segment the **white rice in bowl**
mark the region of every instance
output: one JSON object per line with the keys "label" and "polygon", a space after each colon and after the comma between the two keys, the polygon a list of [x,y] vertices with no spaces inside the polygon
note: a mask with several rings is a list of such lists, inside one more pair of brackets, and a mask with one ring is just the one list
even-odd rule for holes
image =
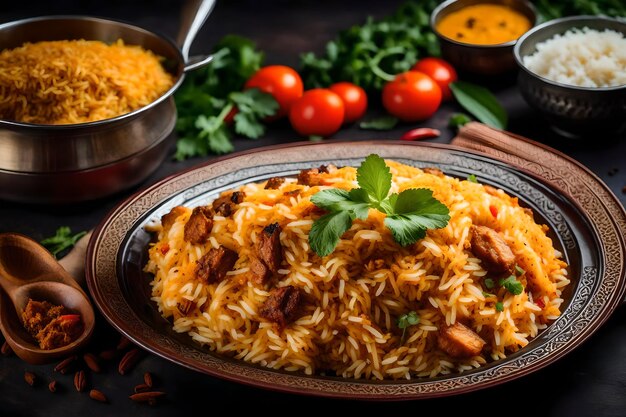
{"label": "white rice in bowl", "polygon": [[558,34],[547,40],[536,45],[537,52],[523,58],[523,62],[527,69],[540,76],[559,83],[576,86],[593,88],[626,85],[626,39],[623,34],[613,30],[607,30],[599,31],[585,27],[581,29],[571,29],[563,34]]}

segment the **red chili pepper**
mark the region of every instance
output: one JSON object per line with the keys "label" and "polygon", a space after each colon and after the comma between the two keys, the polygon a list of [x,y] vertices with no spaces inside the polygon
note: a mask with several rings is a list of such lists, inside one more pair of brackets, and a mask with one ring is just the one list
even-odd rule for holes
{"label": "red chili pepper", "polygon": [[538,306],[543,309],[544,307],[545,309],[545,304],[543,300],[543,299],[539,298],[541,299],[536,300],[535,303]]}
{"label": "red chili pepper", "polygon": [[66,314],[68,315],[63,315],[59,316],[59,320],[63,321],[72,322],[76,322],[80,321],[80,315],[78,314]]}
{"label": "red chili pepper", "polygon": [[160,252],[163,254],[161,255],[166,255],[170,249],[169,244],[166,243],[160,247]]}
{"label": "red chili pepper", "polygon": [[497,218],[498,214],[498,209],[494,205],[490,205],[489,208],[489,209],[491,213],[494,218]]}
{"label": "red chili pepper", "polygon": [[440,131],[436,129],[428,128],[419,128],[413,129],[408,131],[401,136],[399,140],[412,141],[433,138],[440,136]]}

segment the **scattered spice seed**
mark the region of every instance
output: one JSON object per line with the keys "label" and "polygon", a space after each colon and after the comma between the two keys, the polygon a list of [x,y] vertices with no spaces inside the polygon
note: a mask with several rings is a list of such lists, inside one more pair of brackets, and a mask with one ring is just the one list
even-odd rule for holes
{"label": "scattered spice seed", "polygon": [[95,389],[91,389],[89,393],[89,397],[94,400],[104,403],[108,402],[106,396],[100,391]]}
{"label": "scattered spice seed", "polygon": [[48,385],[48,387],[49,391],[53,393],[56,392],[57,388],[57,382],[56,380],[52,380]]}
{"label": "scattered spice seed", "polygon": [[10,345],[5,341],[2,345],[0,351],[3,356],[10,356],[13,352],[13,351]]}
{"label": "scattered spice seed", "polygon": [[101,369],[98,363],[98,358],[97,360],[96,356],[91,353],[85,353],[83,357],[84,361],[89,368],[91,370],[96,373],[100,373]]}
{"label": "scattered spice seed", "polygon": [[115,350],[107,350],[99,353],[99,357],[104,360],[110,360],[116,357],[117,355],[117,351]]}
{"label": "scattered spice seed", "polygon": [[151,388],[153,385],[153,379],[151,374],[149,373],[151,372],[145,372],[144,375],[144,379],[145,385],[146,385]]}
{"label": "scattered spice seed", "polygon": [[144,355],[144,352],[137,348],[134,348],[127,352],[121,360],[118,366],[118,372],[122,375],[124,375],[133,369],[134,367]]}
{"label": "scattered spice seed", "polygon": [[33,373],[28,371],[24,373],[24,379],[30,386],[34,386],[34,385],[36,381],[36,375]]}
{"label": "scattered spice seed", "polygon": [[147,392],[137,393],[130,396],[129,397],[132,401],[139,402],[148,402],[151,400],[156,400],[157,398],[165,396],[165,392],[157,391],[149,391]]}
{"label": "scattered spice seed", "polygon": [[134,389],[134,393],[146,392],[150,390],[151,387],[144,383],[145,384],[140,384],[135,386]]}
{"label": "scattered spice seed", "polygon": [[74,355],[65,359],[56,365],[53,369],[56,372],[60,372],[64,373],[62,371],[69,368],[71,366],[70,365],[78,358]]}
{"label": "scattered spice seed", "polygon": [[74,383],[75,389],[79,392],[81,392],[85,390],[86,386],[86,382],[85,375],[83,370],[79,370],[81,371],[76,372],[74,378]]}
{"label": "scattered spice seed", "polygon": [[122,335],[116,347],[117,350],[124,350],[127,348],[132,345],[132,342],[124,336]]}

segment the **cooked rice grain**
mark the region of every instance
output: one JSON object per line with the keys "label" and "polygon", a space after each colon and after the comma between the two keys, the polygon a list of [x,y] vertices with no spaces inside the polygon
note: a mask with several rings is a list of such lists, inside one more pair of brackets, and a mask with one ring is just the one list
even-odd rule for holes
{"label": "cooked rice grain", "polygon": [[37,124],[74,124],[109,119],[138,109],[154,101],[173,85],[173,77],[164,70],[157,56],[141,47],[126,45],[121,39],[110,45],[98,41],[74,40],[27,43],[17,48],[3,50],[0,54],[0,119]]}
{"label": "cooked rice grain", "polygon": [[[430,188],[435,197],[452,209],[448,227],[428,231],[426,239],[404,249],[395,243],[391,234],[384,226],[384,215],[372,210],[367,221],[356,220],[350,230],[343,235],[337,249],[329,256],[321,259],[305,246],[312,223],[319,215],[311,211],[310,196],[324,187],[301,186],[288,182],[290,188],[301,188],[297,199],[264,190],[262,185],[245,185],[246,199],[230,218],[220,218],[219,234],[213,229],[207,245],[191,245],[183,239],[184,228],[192,209],[179,217],[168,233],[160,231],[157,242],[150,250],[150,260],[145,269],[155,275],[152,284],[153,298],[164,317],[173,319],[175,331],[189,332],[194,340],[217,352],[272,368],[297,372],[334,374],[348,378],[383,379],[407,379],[467,371],[518,350],[560,313],[561,290],[568,282],[565,262],[559,259],[543,226],[537,224],[518,204],[517,199],[500,192],[492,196],[479,184],[424,173],[419,169],[388,161],[394,177],[394,189]],[[519,266],[527,272],[519,278],[527,289],[529,278],[534,280],[533,294],[525,292],[516,296],[499,287],[489,290],[483,287],[483,276],[488,274],[470,251],[468,232],[472,224],[486,225],[500,232],[516,255]],[[263,227],[277,221],[283,226],[280,238],[286,257],[277,275],[262,289],[251,282],[238,283],[242,272],[247,270],[254,243]],[[308,293],[301,317],[282,330],[257,315],[261,306],[277,283],[296,286]],[[462,321],[483,337],[488,345],[481,356],[463,359],[451,358],[436,347],[439,327]],[[218,284],[199,285],[193,273],[196,261],[217,243],[239,252],[239,259],[225,280]],[[346,167],[323,175],[325,182],[348,190],[355,186],[355,168]],[[420,317],[419,325],[407,328],[404,341],[396,323],[397,317],[414,309]],[[176,306],[183,297],[204,302],[184,318]],[[488,211],[490,204],[509,214],[495,217]],[[495,312],[495,301],[503,302],[504,312]],[[166,243],[170,249],[165,255],[158,249]],[[496,293],[497,298],[486,297],[483,291]],[[542,300],[542,307],[532,300]]]}

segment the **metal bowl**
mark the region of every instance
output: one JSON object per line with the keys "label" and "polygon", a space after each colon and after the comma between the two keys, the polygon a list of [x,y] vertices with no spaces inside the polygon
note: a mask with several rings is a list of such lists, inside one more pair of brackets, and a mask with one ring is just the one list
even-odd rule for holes
{"label": "metal bowl", "polygon": [[122,38],[127,44],[138,45],[164,58],[163,67],[174,76],[174,84],[166,93],[148,105],[129,113],[105,120],[78,124],[56,125],[31,124],[0,119],[0,199],[32,203],[67,203],[96,199],[135,185],[147,178],[160,164],[166,156],[174,139],[172,133],[177,117],[173,94],[182,82],[186,72],[209,63],[213,57],[205,56],[190,63],[187,56],[191,41],[212,9],[214,0],[191,2],[192,7],[185,11],[191,14],[184,19],[178,46],[167,38],[127,23],[85,16],[56,16],[27,19],[0,25],[0,50],[17,47],[26,42],[78,39],[97,40],[110,43]]}
{"label": "metal bowl", "polygon": [[626,22],[611,18],[594,16],[578,16],[557,19],[547,22],[532,29],[519,39],[514,49],[514,55],[517,63],[520,68],[518,84],[523,96],[528,103],[542,113],[557,133],[572,138],[613,136],[623,133],[626,129],[626,85],[596,88],[582,87],[567,85],[544,78],[524,67],[523,58],[536,52],[536,45],[558,34],[562,34],[570,29],[586,27],[597,30],[610,29],[626,34]]}
{"label": "metal bowl", "polygon": [[537,22],[538,16],[535,8],[529,1],[523,0],[448,0],[439,5],[431,14],[430,25],[439,40],[442,56],[458,70],[483,75],[500,75],[515,69],[515,61],[513,57],[513,47],[516,42],[515,40],[501,44],[487,45],[478,45],[459,42],[444,36],[438,32],[437,26],[441,19],[451,13],[468,6],[480,4],[495,4],[507,6],[527,17],[534,26]]}

